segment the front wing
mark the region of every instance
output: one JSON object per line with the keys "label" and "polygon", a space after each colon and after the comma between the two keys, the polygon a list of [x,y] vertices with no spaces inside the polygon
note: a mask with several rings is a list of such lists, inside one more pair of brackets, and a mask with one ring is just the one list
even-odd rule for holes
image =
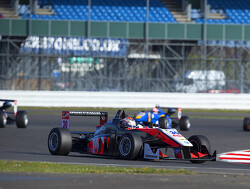
{"label": "front wing", "polygon": [[170,157],[160,151],[160,149],[156,149],[152,150],[149,144],[145,143],[144,146],[144,159],[159,160],[157,159],[174,160],[183,160],[195,162],[204,161],[216,161],[216,151],[214,151],[213,155],[211,155],[208,153],[204,154],[199,152],[195,152],[191,153],[190,150],[191,149],[187,147],[173,148],[174,152],[174,157]]}

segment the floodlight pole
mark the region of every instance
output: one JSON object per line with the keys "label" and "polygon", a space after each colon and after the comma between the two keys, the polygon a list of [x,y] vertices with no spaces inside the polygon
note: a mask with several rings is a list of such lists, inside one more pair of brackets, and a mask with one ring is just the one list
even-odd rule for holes
{"label": "floodlight pole", "polygon": [[31,19],[32,15],[33,1],[31,0],[29,0],[30,11],[29,14],[29,35],[31,35]]}

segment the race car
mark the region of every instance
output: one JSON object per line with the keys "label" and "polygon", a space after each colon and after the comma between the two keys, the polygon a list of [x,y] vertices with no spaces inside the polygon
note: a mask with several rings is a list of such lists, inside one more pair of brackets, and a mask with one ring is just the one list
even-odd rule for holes
{"label": "race car", "polygon": [[[175,128],[178,126],[179,126],[180,130],[182,130],[186,131],[190,129],[191,125],[190,121],[188,117],[189,116],[182,116],[181,113],[181,108],[161,107],[159,105],[155,105],[157,106],[150,111],[144,112],[143,111],[139,112],[138,113],[135,117],[135,121],[138,123],[141,123],[148,126],[153,127],[159,127],[164,129]],[[169,117],[175,113],[178,108],[178,117]],[[167,109],[167,112],[163,111],[163,109]]]}
{"label": "race car", "polygon": [[[5,128],[7,124],[11,124],[16,123],[17,128],[26,128],[28,125],[28,116],[26,111],[17,111],[17,100],[1,99],[0,98],[0,102],[3,102],[2,106],[0,108],[0,128]],[[6,110],[12,106],[13,106],[14,103],[14,111],[12,112],[7,112]]]}
{"label": "race car", "polygon": [[244,117],[243,126],[243,130],[246,131],[250,131],[250,118],[246,117],[245,119]]}
{"label": "race car", "polygon": [[[74,111],[62,111],[62,128],[53,128],[48,135],[48,149],[52,155],[67,155],[71,152],[86,153],[96,155],[118,157],[129,160],[140,159],[145,159],[156,160],[160,159],[177,160],[187,160],[193,163],[202,163],[206,161],[216,161],[216,150],[211,156],[210,151],[210,144],[207,138],[201,135],[192,135],[188,140],[175,129],[163,129],[159,127],[155,128],[151,128],[143,126],[136,125],[132,117],[126,117],[125,110],[118,110],[118,111],[114,118],[108,121],[108,112],[96,112]],[[69,121],[70,116],[100,116],[100,125],[96,126],[96,132],[69,131],[70,126]]]}

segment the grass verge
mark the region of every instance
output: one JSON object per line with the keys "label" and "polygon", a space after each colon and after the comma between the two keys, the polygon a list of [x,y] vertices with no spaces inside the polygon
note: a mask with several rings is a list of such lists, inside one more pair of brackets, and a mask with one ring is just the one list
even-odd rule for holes
{"label": "grass verge", "polygon": [[160,169],[156,168],[143,167],[143,168],[131,167],[127,167],[105,166],[100,166],[84,165],[66,164],[58,163],[38,162],[16,161],[10,161],[0,160],[0,172],[14,172],[37,173],[71,173],[76,174],[95,173],[99,174],[103,173],[116,174],[193,174],[191,173],[193,172],[182,169],[176,170],[170,170],[163,168]]}

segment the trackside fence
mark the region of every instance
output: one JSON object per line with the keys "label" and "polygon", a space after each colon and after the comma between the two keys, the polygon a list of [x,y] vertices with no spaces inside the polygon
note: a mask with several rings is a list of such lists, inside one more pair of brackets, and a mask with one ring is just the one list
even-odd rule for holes
{"label": "trackside fence", "polygon": [[158,104],[162,106],[175,107],[187,108],[196,109],[227,109],[250,110],[250,94],[219,94],[197,93],[165,93],[143,92],[90,92],[60,91],[23,91],[1,90],[0,93],[0,99],[13,99],[17,100],[19,106],[26,106],[57,107],[99,107],[122,108],[150,108]]}

